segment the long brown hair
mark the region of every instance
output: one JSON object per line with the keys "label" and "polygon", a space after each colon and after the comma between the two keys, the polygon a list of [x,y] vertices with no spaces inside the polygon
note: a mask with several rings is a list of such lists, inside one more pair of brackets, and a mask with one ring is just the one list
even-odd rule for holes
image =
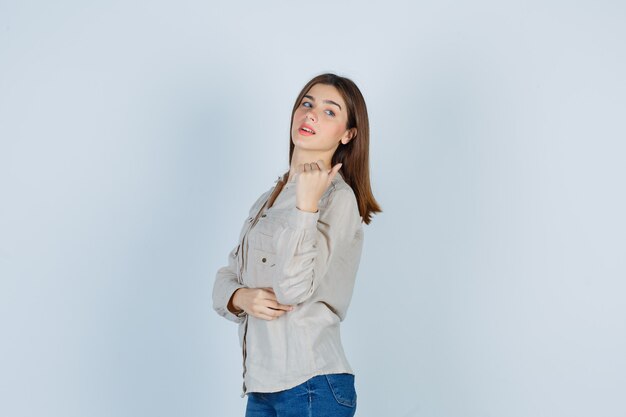
{"label": "long brown hair", "polygon": [[[342,163],[340,171],[346,183],[350,185],[356,196],[360,214],[365,224],[370,224],[372,214],[382,212],[381,208],[375,199],[371,189],[369,171],[369,125],[367,109],[364,98],[355,83],[350,79],[331,73],[325,73],[317,76],[312,79],[303,87],[296,100],[291,114],[290,131],[293,123],[294,114],[308,90],[316,84],[333,85],[342,96],[347,106],[348,119],[346,129],[357,128],[357,134],[346,144],[340,143],[331,160],[331,166]],[[294,150],[294,146],[290,133],[289,163],[290,167]]]}

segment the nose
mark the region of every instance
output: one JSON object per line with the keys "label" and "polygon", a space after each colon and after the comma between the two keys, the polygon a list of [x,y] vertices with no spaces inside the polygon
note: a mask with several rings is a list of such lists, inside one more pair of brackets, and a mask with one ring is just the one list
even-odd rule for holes
{"label": "nose", "polygon": [[313,112],[312,110],[308,110],[306,114],[306,118],[310,118],[314,123],[316,121],[316,117]]}

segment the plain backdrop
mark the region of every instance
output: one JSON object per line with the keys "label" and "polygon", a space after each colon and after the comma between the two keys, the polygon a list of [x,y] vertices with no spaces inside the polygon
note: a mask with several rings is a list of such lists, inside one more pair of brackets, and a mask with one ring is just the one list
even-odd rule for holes
{"label": "plain backdrop", "polygon": [[216,270],[226,263],[251,204],[288,168],[289,115],[299,89],[312,77],[327,70],[354,79],[366,98],[371,122],[370,163],[373,192],[384,211],[365,227],[365,244],[352,303],[341,334],[356,376],[359,417],[571,417],[626,416],[626,220],[626,128],[626,4],[618,1],[411,1],[223,2],[201,1],[0,1],[0,415],[8,417],[170,417],[243,416],[246,400],[241,398],[241,355],[235,326],[212,311],[211,291]]}

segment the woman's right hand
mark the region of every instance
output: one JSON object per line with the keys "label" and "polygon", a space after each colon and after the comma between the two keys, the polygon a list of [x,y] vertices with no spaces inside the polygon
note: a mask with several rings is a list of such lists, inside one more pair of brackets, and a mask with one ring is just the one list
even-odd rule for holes
{"label": "woman's right hand", "polygon": [[293,310],[294,306],[279,304],[272,288],[240,288],[233,293],[231,300],[232,306],[239,311],[243,310],[249,315],[266,320],[273,320],[281,316],[287,312]]}

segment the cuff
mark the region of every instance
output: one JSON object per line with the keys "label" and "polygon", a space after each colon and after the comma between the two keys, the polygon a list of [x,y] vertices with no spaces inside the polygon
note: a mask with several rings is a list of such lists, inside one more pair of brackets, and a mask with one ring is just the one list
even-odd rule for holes
{"label": "cuff", "polygon": [[243,322],[246,315],[245,310],[237,314],[233,314],[228,308],[228,304],[230,299],[235,291],[240,288],[245,288],[245,286],[238,283],[226,282],[226,288],[222,288],[222,297],[215,306],[215,310],[222,316],[227,319],[234,322],[239,323]]}
{"label": "cuff", "polygon": [[312,229],[316,228],[318,219],[320,214],[319,209],[315,212],[310,212],[302,210],[294,206],[291,214],[288,219],[288,224],[291,228],[296,229]]}

